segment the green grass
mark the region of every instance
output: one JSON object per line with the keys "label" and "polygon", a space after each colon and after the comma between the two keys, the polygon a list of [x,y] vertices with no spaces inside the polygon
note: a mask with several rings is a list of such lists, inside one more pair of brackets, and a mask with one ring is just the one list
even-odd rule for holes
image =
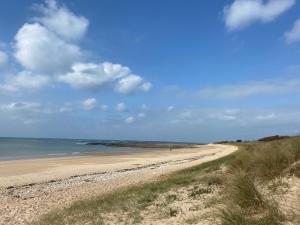
{"label": "green grass", "polygon": [[238,209],[234,208],[234,206],[232,206],[231,209],[221,210],[220,217],[222,221],[222,225],[280,225],[280,223],[271,216],[264,216],[260,218],[258,217],[250,217],[245,216],[243,212]]}
{"label": "green grass", "polygon": [[247,143],[240,146],[241,150],[235,157],[230,166],[232,171],[238,170],[242,170],[250,176],[252,176],[263,181],[268,181],[273,179],[276,177],[281,176],[285,169],[286,169],[294,163],[300,160],[300,137],[295,137],[291,138],[280,140],[264,143],[265,142],[257,142]]}
{"label": "green grass", "polygon": [[229,188],[228,193],[228,195],[229,199],[237,205],[242,208],[251,208],[256,209],[263,208],[265,207],[265,203],[262,196],[257,189],[254,183],[254,182],[253,178],[249,177],[245,172],[241,171],[235,171],[237,172],[233,175],[228,183]]}
{"label": "green grass", "polygon": [[[300,137],[295,137],[266,143],[262,142],[253,142],[238,144],[240,150],[235,153],[225,157],[174,173],[164,177],[158,181],[130,187],[104,196],[82,201],[78,201],[67,208],[55,210],[43,216],[37,221],[32,224],[37,225],[90,224],[105,224],[108,214],[118,219],[120,224],[129,224],[140,223],[143,219],[143,211],[157,200],[160,195],[177,188],[191,186],[198,187],[199,184],[205,184],[209,187],[212,185],[222,185],[224,188],[222,200],[214,201],[225,205],[219,211],[218,217],[221,221],[222,225],[279,225],[284,219],[274,203],[266,200],[265,196],[259,191],[258,184],[266,184],[278,177],[284,176],[288,173],[299,176],[300,146]],[[195,198],[204,193],[209,193],[210,189],[196,188],[192,192],[191,197]],[[175,217],[179,210],[171,208],[166,205],[164,209],[167,217]],[[166,202],[178,201],[177,196],[173,194],[166,196]],[[214,173],[222,167],[227,167],[227,172],[222,175]],[[185,222],[192,224],[196,221],[196,217]]]}
{"label": "green grass", "polygon": [[[203,175],[207,173],[219,169],[221,165],[222,165],[233,159],[234,155],[228,155],[228,156],[212,161],[187,169],[166,176],[158,181],[137,186],[133,186],[123,190],[104,196],[82,201],[79,201],[67,208],[55,210],[43,216],[37,221],[32,224],[37,225],[49,225],[78,224],[104,224],[103,214],[108,213],[113,213],[116,217],[119,215],[128,215],[125,217],[131,221],[125,221],[125,223],[138,223],[141,219],[141,211],[155,201],[160,194],[165,193],[172,188],[177,188],[194,184],[201,181]],[[173,209],[168,212],[170,216],[174,215]]]}
{"label": "green grass", "polygon": [[222,225],[248,224],[255,225],[264,224],[269,225],[275,225],[280,224],[284,219],[275,203],[267,200],[264,197],[257,187],[258,184],[263,185],[279,177],[287,175],[286,173],[287,169],[297,176],[299,172],[298,164],[294,165],[300,158],[300,137],[295,137],[291,138],[264,143],[265,142],[252,142],[239,145],[240,149],[239,151],[229,163],[228,180],[226,184],[226,196],[225,209],[222,209],[220,215],[222,221]]}

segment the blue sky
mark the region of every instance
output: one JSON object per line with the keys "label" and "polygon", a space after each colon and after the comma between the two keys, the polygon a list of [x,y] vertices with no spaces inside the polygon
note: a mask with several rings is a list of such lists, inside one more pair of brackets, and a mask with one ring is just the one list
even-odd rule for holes
{"label": "blue sky", "polygon": [[0,136],[47,137],[188,141],[203,142],[227,139],[252,139],[262,136],[276,134],[300,134],[300,109],[299,105],[300,89],[300,16],[299,12],[300,4],[295,0],[238,0],[216,1],[142,1],[138,0],[124,1],[109,0],[91,1],[53,1],[7,0],[0,3]]}

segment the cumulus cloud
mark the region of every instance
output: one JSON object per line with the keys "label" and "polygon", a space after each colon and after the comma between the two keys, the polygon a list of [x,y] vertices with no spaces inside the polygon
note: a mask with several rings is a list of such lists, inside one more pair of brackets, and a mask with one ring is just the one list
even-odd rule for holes
{"label": "cumulus cloud", "polygon": [[96,90],[100,88],[105,85],[109,84],[117,79],[125,76],[129,74],[130,72],[129,68],[123,66],[119,64],[113,64],[109,62],[99,63],[101,64],[87,63],[77,63],[72,66],[72,71],[68,73],[58,76],[58,80],[66,83],[72,86],[73,88],[78,89],[92,90]]}
{"label": "cumulus cloud", "polygon": [[149,91],[151,87],[151,83],[147,82],[143,82],[143,80],[140,76],[136,75],[129,75],[119,80],[115,88],[117,92],[128,94],[133,93],[133,92],[138,90],[145,91]]}
{"label": "cumulus cloud", "polygon": [[149,82],[146,82],[142,83],[142,85],[140,87],[141,90],[145,92],[147,92],[152,88],[152,84]]}
{"label": "cumulus cloud", "polygon": [[211,87],[207,87],[200,90],[196,95],[201,98],[210,99],[240,99],[254,96],[263,95],[271,95],[286,94],[296,92],[300,90],[300,79],[280,79],[276,80],[271,80],[251,82],[245,83],[243,84],[227,85]]}
{"label": "cumulus cloud", "polygon": [[64,40],[60,38],[55,34],[50,31],[40,24],[36,23],[31,24],[25,23],[20,29],[17,33],[15,37],[15,57],[20,64],[25,68],[32,71],[45,74],[54,74],[59,72],[68,70],[73,63],[81,58],[82,54],[79,46],[69,43]]}
{"label": "cumulus cloud", "polygon": [[137,75],[133,75],[128,67],[123,66],[120,64],[115,64],[108,62],[98,64],[90,63],[77,63],[72,66],[72,71],[65,74],[60,75],[58,78],[59,81],[69,84],[72,87],[76,89],[89,90],[98,90],[106,86],[115,86],[115,91],[125,94],[129,94],[139,90],[142,91],[148,91],[151,87],[151,83],[143,81],[143,78]]}
{"label": "cumulus cloud", "polygon": [[144,113],[139,113],[138,116],[139,118],[143,118],[147,115]]}
{"label": "cumulus cloud", "polygon": [[42,16],[34,18],[34,20],[42,24],[50,30],[65,39],[72,40],[77,40],[83,37],[87,30],[89,23],[88,19],[80,15],[76,15],[67,8],[63,6],[59,7],[56,2],[57,1],[51,0],[47,0],[45,5],[36,5],[35,7],[38,11],[42,13]]}
{"label": "cumulus cloud", "polygon": [[22,71],[16,75],[8,76],[4,83],[0,85],[0,92],[6,93],[10,92],[27,91],[35,91],[49,84],[50,82],[50,78],[46,76],[40,75],[35,75],[31,73],[33,72],[27,71]]}
{"label": "cumulus cloud", "polygon": [[300,19],[299,19],[295,21],[291,30],[286,32],[284,35],[285,37],[286,42],[288,43],[292,43],[299,42],[300,40]]}
{"label": "cumulus cloud", "polygon": [[4,66],[8,63],[8,57],[6,53],[2,51],[0,51],[0,68]]}
{"label": "cumulus cloud", "polygon": [[128,116],[125,120],[125,121],[127,124],[131,124],[131,123],[135,122],[135,118],[131,116],[129,118]]}
{"label": "cumulus cloud", "polygon": [[105,112],[108,111],[108,106],[104,104],[105,105],[101,105],[100,107],[101,111]]}
{"label": "cumulus cloud", "polygon": [[86,110],[91,110],[96,108],[97,104],[97,100],[94,98],[89,98],[85,100],[82,102],[83,109],[84,108]]}
{"label": "cumulus cloud", "polygon": [[266,1],[260,0],[235,0],[231,5],[225,6],[224,11],[225,23],[226,27],[230,30],[234,30],[243,28],[253,23],[258,22],[266,23],[275,20],[279,16],[291,8],[295,4],[295,0],[270,0]]}
{"label": "cumulus cloud", "polygon": [[[132,74],[129,68],[120,64],[114,64],[109,62],[105,62],[97,64],[88,62],[84,63],[82,62],[88,58],[81,49],[79,42],[83,37],[87,31],[90,22],[83,16],[77,15],[66,7],[58,5],[55,0],[46,0],[44,4],[38,4],[33,7],[42,14],[38,17],[34,17],[20,28],[14,38],[14,58],[21,66],[20,71],[24,70],[27,73],[31,73],[31,76],[35,75],[37,80],[35,83],[31,80],[26,80],[25,86],[34,86],[33,90],[37,90],[38,83],[45,83],[49,81],[66,83],[75,89],[88,90],[99,90],[104,87],[113,89],[118,92],[128,94],[138,91],[148,92],[151,88],[152,84],[144,80],[141,76]],[[16,89],[19,85],[13,85],[9,83],[0,84],[1,91],[11,91]],[[0,66],[7,61],[7,55],[0,51]],[[25,78],[25,75],[14,78],[14,83],[19,83],[18,80]],[[42,74],[45,78],[41,78]]]}
{"label": "cumulus cloud", "polygon": [[123,103],[118,103],[116,107],[116,110],[119,112],[125,112],[127,109],[125,104]]}
{"label": "cumulus cloud", "polygon": [[82,38],[86,31],[89,23],[87,19],[81,16],[77,16],[65,7],[58,7],[56,1],[52,0],[48,0],[45,5],[36,5],[40,12],[42,12],[42,16],[34,18],[32,23],[26,23],[20,28],[15,37],[15,58],[25,69],[40,73],[52,75],[63,71],[67,71],[73,63],[81,59],[83,55],[80,48],[77,44],[72,43],[73,40]]}

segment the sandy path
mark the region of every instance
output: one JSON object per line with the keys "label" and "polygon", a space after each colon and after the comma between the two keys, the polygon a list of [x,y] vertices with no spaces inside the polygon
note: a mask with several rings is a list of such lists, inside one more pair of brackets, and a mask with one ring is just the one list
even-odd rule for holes
{"label": "sandy path", "polygon": [[235,151],[237,147],[225,145],[204,145],[193,148],[179,149],[171,151],[158,151],[137,153],[128,155],[85,156],[80,157],[13,161],[0,162],[0,224],[11,225],[23,224],[33,220],[42,214],[54,208],[66,206],[77,200],[111,192],[123,187],[148,181],[154,180],[165,174],[178,170],[186,168],[219,158],[229,154]]}

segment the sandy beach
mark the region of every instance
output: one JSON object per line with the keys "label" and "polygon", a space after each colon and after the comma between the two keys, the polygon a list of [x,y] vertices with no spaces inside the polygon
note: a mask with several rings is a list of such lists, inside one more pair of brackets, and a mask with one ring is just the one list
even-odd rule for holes
{"label": "sandy beach", "polygon": [[144,151],[130,154],[99,154],[87,156],[78,156],[74,157],[5,161],[0,161],[0,224],[23,224],[28,223],[43,214],[55,208],[66,206],[77,200],[108,193],[127,186],[155,180],[162,176],[175,171],[186,168],[219,158],[229,154],[237,150],[237,147],[226,145],[201,145],[190,148],[175,149],[171,151],[167,150]]}

